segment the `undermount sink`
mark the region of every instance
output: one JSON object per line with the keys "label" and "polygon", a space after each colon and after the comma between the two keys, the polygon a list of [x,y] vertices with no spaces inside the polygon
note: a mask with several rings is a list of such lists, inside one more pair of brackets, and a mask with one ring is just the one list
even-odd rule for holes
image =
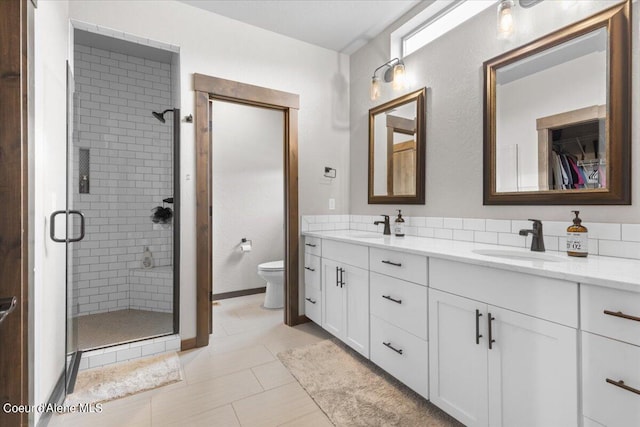
{"label": "undermount sink", "polygon": [[528,252],[513,250],[507,250],[489,249],[483,250],[477,249],[479,250],[473,250],[474,253],[482,255],[514,260],[529,261],[561,262],[566,261],[564,258],[539,252]]}
{"label": "undermount sink", "polygon": [[363,233],[353,234],[352,237],[357,238],[379,238],[386,237],[381,233],[374,233],[372,232],[366,233],[367,232]]}

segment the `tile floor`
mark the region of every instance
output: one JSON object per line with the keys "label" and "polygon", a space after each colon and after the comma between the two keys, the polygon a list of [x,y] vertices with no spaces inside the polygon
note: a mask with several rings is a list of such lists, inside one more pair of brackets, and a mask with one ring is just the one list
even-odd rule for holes
{"label": "tile floor", "polygon": [[214,308],[214,331],[208,347],[180,353],[184,380],[178,383],[104,404],[102,414],[70,414],[54,416],[48,426],[57,427],[90,426],[94,427],[133,426],[204,426],[211,427],[256,426],[319,427],[332,425],[320,409],[275,356],[281,351],[327,339],[330,335],[312,322],[292,328],[283,325],[283,310],[267,310],[260,307],[264,294],[221,300]]}

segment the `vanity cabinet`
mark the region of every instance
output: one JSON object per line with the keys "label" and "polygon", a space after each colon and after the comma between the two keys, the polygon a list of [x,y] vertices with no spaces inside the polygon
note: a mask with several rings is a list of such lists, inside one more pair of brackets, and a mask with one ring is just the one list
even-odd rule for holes
{"label": "vanity cabinet", "polygon": [[305,237],[304,272],[305,294],[305,315],[311,320],[319,324],[322,322],[322,297],[321,274],[321,240],[319,239],[307,236]]}
{"label": "vanity cabinet", "polygon": [[[577,301],[577,284],[437,259],[430,261],[429,318],[429,367],[430,397],[432,402],[468,426],[542,426],[550,425],[567,426],[578,425],[578,379],[576,318],[572,319],[560,310],[548,310],[551,299],[565,293],[573,296],[572,305]],[[528,289],[540,280],[549,280],[548,286],[562,288],[554,297],[541,293],[536,289],[529,289],[529,297],[536,293],[536,298],[528,302],[521,294],[523,286]],[[559,320],[569,320],[570,325],[557,324]]]}
{"label": "vanity cabinet", "polygon": [[427,330],[428,323],[427,296],[427,257],[395,251],[390,251],[377,248],[370,248],[370,267],[371,361],[376,364],[422,396],[428,399],[428,353]]}
{"label": "vanity cabinet", "polygon": [[581,299],[582,329],[582,361],[584,425],[593,425],[613,427],[618,426],[623,427],[640,425],[640,294],[594,286],[583,285]]}
{"label": "vanity cabinet", "polygon": [[323,310],[322,327],[340,339],[365,357],[369,358],[369,286],[368,247],[324,240],[322,244],[322,304]]}
{"label": "vanity cabinet", "polygon": [[305,253],[304,262],[305,297],[305,315],[314,322],[321,324],[322,306],[321,265],[321,257],[314,255]]}

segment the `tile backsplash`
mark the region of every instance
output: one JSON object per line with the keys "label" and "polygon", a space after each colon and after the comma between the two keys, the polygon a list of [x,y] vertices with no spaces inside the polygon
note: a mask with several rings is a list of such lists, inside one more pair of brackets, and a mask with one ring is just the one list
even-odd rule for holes
{"label": "tile backsplash", "polygon": [[[519,229],[531,229],[531,222],[524,220],[504,220],[469,218],[423,217],[405,217],[405,235],[484,243],[527,248],[531,243],[531,236],[519,236]],[[589,253],[596,255],[636,259],[640,259],[640,224],[593,223],[583,222],[589,231]],[[372,224],[381,217],[366,215],[309,215],[301,217],[301,231],[324,231],[348,229],[383,233],[383,226]],[[564,252],[566,244],[566,230],[570,222],[543,221],[544,242],[547,250]]]}

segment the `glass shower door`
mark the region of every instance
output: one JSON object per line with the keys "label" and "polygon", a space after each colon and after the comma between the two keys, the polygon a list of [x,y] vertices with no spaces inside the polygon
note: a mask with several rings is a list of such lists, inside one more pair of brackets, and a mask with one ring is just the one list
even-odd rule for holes
{"label": "glass shower door", "polygon": [[67,169],[66,220],[67,230],[65,242],[66,246],[66,344],[65,370],[66,374],[65,388],[66,394],[72,393],[79,365],[81,354],[78,350],[78,284],[79,274],[76,253],[78,249],[76,243],[84,238],[85,222],[84,215],[79,211],[74,209],[74,204],[81,186],[89,183],[80,179],[79,162],[77,119],[78,119],[77,111],[75,104],[77,98],[73,73],[69,63],[67,63]]}

